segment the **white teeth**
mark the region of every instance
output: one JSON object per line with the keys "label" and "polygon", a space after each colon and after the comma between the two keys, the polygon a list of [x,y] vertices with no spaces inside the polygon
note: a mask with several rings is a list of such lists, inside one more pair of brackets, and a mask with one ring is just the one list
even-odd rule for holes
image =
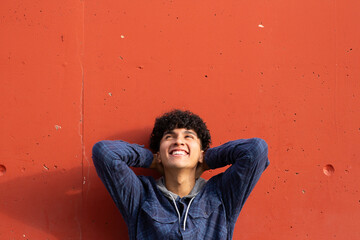
{"label": "white teeth", "polygon": [[186,155],[186,152],[182,151],[174,151],[173,150],[172,155]]}

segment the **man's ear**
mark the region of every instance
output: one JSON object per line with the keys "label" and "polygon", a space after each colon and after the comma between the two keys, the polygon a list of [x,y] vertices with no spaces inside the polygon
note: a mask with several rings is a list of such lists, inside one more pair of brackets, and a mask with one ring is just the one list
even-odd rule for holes
{"label": "man's ear", "polygon": [[204,162],[204,158],[205,154],[203,150],[201,150],[200,153],[199,162],[202,163]]}
{"label": "man's ear", "polygon": [[160,153],[158,151],[156,154],[156,159],[157,163],[161,163]]}

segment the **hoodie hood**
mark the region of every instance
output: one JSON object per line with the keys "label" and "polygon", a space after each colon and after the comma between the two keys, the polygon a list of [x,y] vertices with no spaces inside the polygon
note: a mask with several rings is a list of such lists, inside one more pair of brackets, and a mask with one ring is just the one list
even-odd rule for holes
{"label": "hoodie hood", "polygon": [[[158,179],[157,178],[156,183],[158,188],[165,196],[171,200],[173,199],[177,199],[178,195],[168,190],[165,185],[165,181],[164,177],[162,177]],[[185,198],[192,198],[196,196],[205,185],[207,181],[206,180],[202,178],[198,178],[196,181],[194,186],[190,193],[187,195],[183,197]]]}

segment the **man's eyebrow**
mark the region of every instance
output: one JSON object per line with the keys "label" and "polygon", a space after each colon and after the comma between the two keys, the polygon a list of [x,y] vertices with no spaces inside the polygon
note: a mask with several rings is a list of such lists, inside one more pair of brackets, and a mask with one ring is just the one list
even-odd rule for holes
{"label": "man's eyebrow", "polygon": [[[185,130],[184,133],[187,134],[191,134],[195,136],[197,136],[196,132],[195,132],[192,130]],[[172,130],[168,130],[166,131],[165,131],[163,135],[170,134],[174,134],[176,133]]]}
{"label": "man's eyebrow", "polygon": [[192,130],[185,130],[184,133],[189,134],[191,134],[197,136],[197,134]]}
{"label": "man's eyebrow", "polygon": [[165,131],[163,135],[168,134],[174,134],[174,131],[172,130],[168,130],[166,131]]}

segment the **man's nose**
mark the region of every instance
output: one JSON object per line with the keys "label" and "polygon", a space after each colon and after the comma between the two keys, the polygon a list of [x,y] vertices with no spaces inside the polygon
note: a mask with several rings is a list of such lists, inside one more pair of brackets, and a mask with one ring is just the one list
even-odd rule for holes
{"label": "man's nose", "polygon": [[178,145],[184,145],[184,142],[182,137],[178,136],[175,140],[175,144]]}

